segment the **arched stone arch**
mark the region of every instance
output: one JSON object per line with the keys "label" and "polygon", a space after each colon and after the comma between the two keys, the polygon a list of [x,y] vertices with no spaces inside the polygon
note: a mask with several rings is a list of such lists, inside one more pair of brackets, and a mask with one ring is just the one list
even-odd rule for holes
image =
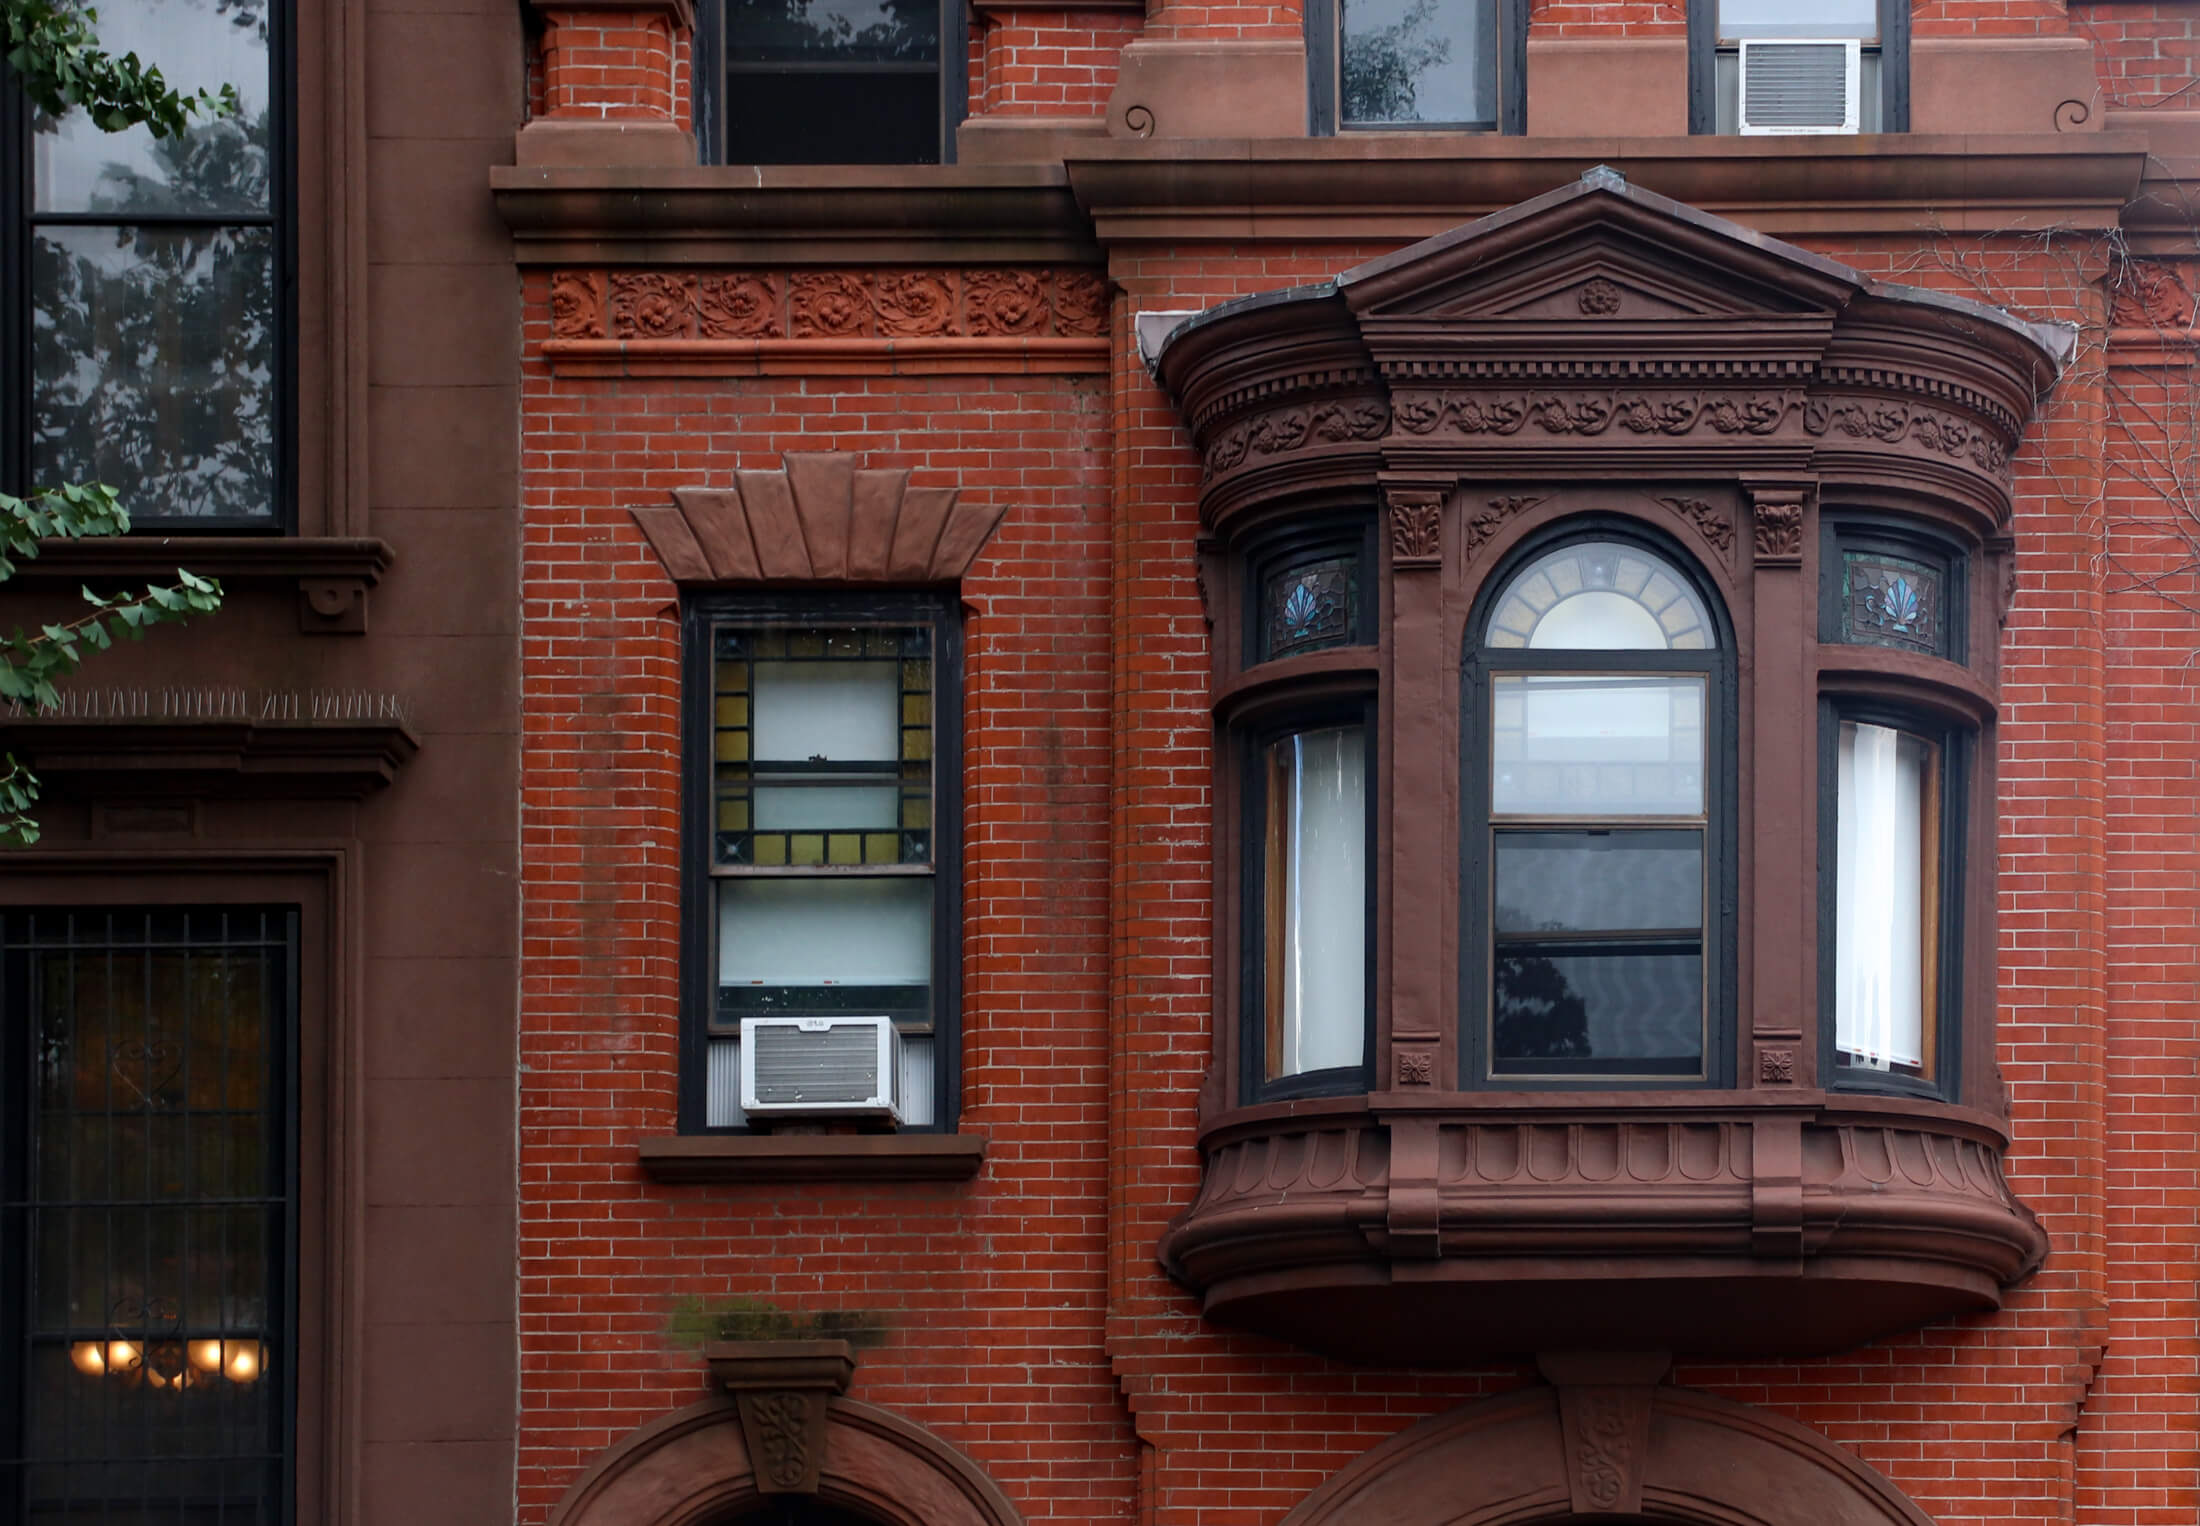
{"label": "arched stone arch", "polygon": [[1428,1419],[1368,1451],[1311,1494],[1284,1519],[1283,1526],[1508,1526],[1598,1520],[1703,1526],[1933,1526],[1930,1518],[1881,1474],[1805,1426],[1769,1412],[1683,1388],[1587,1383],[1563,1388],[1543,1387],[1482,1401]]}
{"label": "arched stone arch", "polygon": [[[735,1399],[720,1394],[674,1412],[634,1432],[603,1453],[571,1488],[551,1518],[553,1526],[709,1526],[755,1507],[764,1500],[746,1445]],[[827,1409],[827,1441],[818,1492],[819,1499],[856,1510],[885,1526],[1023,1526],[1017,1510],[984,1472],[964,1454],[926,1429],[877,1407],[835,1398]]]}

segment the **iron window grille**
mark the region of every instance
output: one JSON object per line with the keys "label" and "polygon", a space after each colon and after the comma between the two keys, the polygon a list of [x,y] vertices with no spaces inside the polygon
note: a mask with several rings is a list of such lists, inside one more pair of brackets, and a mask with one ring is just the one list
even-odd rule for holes
{"label": "iron window grille", "polygon": [[182,136],[157,143],[142,129],[100,135],[80,110],[58,123],[35,114],[11,72],[0,68],[0,489],[21,495],[69,481],[114,486],[137,528],[286,531],[295,527],[295,254],[293,25],[288,0],[136,0],[100,7],[101,42],[117,53],[136,47],[185,88],[237,85],[245,105],[238,117],[198,123]]}
{"label": "iron window grille", "polygon": [[0,916],[0,1110],[11,1135],[0,1161],[6,1271],[0,1290],[0,1491],[14,1520],[119,1523],[283,1523],[293,1518],[295,1378],[297,913],[283,907],[18,911]]}

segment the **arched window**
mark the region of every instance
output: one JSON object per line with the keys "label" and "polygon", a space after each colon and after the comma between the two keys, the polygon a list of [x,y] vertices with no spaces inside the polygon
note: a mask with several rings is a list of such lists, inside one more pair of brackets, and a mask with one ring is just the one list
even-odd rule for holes
{"label": "arched window", "polygon": [[1713,595],[1671,554],[1634,529],[1598,524],[1533,543],[1493,578],[1470,627],[1462,733],[1465,740],[1462,1051],[1467,1086],[1571,1084],[1720,1084],[1731,1063],[1722,1034],[1729,1014],[1732,770],[1731,651]]}

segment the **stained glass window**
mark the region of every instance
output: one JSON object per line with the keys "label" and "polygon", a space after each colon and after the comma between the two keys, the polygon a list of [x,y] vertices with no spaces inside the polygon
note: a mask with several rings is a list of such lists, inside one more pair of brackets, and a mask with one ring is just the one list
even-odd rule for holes
{"label": "stained glass window", "polygon": [[1359,562],[1357,556],[1331,554],[1315,560],[1293,562],[1267,575],[1262,592],[1262,658],[1271,659],[1354,643],[1359,637]]}
{"label": "stained glass window", "polygon": [[1846,550],[1842,556],[1841,639],[1849,643],[1871,644],[1937,656],[1950,656],[1946,615],[1947,592],[1945,571],[1940,567],[1876,550]]}
{"label": "stained glass window", "polygon": [[904,1036],[904,1124],[932,1122],[936,632],[930,625],[723,625],[713,633],[713,857],[716,882],[717,998],[710,1013],[711,1075],[707,1121],[712,1127],[741,1123],[735,1089],[742,1018],[769,1016],[889,1016]]}

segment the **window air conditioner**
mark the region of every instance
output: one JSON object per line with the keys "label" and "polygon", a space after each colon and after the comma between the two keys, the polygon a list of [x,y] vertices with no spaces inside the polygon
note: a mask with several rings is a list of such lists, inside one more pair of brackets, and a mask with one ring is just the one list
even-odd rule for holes
{"label": "window air conditioner", "polygon": [[1855,134],[1860,126],[1860,43],[1853,39],[1801,40],[1744,40],[1739,43],[1739,134],[1744,135]]}
{"label": "window air conditioner", "polygon": [[901,1039],[891,1018],[881,1017],[743,1018],[741,1025],[741,1092],[743,1112],[752,1117],[809,1114],[884,1116],[899,1124],[902,1114],[900,1095]]}

